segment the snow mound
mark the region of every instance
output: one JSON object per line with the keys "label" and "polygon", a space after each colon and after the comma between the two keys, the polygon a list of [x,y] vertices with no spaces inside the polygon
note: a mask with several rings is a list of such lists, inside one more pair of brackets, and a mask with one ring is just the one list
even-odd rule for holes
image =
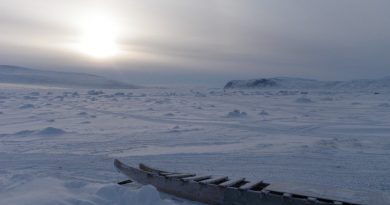
{"label": "snow mound", "polygon": [[27,96],[29,95],[25,96],[24,95],[23,99],[28,100],[36,100],[39,98],[32,96]]}
{"label": "snow mound", "polygon": [[15,66],[5,65],[0,65],[0,83],[26,84],[33,85],[53,86],[57,87],[78,88],[86,88],[109,89],[120,89],[137,88],[137,86],[131,85],[124,83],[104,78],[100,76],[88,74],[69,72],[62,72],[48,71],[38,70],[27,68]]}
{"label": "snow mound", "polygon": [[21,106],[20,105],[19,109],[30,109],[35,108],[35,106],[31,104],[25,104]]}
{"label": "snow mound", "polygon": [[270,114],[264,110],[262,110],[259,114],[260,115],[262,115],[265,116]]}
{"label": "snow mound", "polygon": [[52,127],[48,127],[44,129],[37,132],[36,133],[37,135],[50,136],[62,135],[66,133],[64,130]]}
{"label": "snow mound", "polygon": [[313,102],[310,98],[304,97],[299,97],[301,98],[297,98],[296,101],[296,102],[301,103],[313,103]]}
{"label": "snow mound", "polygon": [[262,89],[268,89],[272,88],[281,89],[325,89],[323,90],[331,89],[335,89],[346,90],[350,89],[369,90],[377,90],[390,89],[390,77],[380,79],[376,79],[370,80],[371,79],[366,79],[347,81],[321,81],[309,79],[297,78],[278,77],[276,78],[265,78],[249,80],[234,80],[230,81],[225,85],[224,89],[247,89],[251,88]]}
{"label": "snow mound", "polygon": [[39,96],[41,94],[38,92],[31,92],[30,95],[33,96]]}
{"label": "snow mound", "polygon": [[16,132],[14,135],[21,136],[33,136],[31,135],[38,136],[59,136],[67,133],[64,130],[52,127],[47,127],[41,130],[24,130]]}
{"label": "snow mound", "polygon": [[89,113],[82,111],[84,112],[79,112],[78,115],[83,116],[87,116],[88,114]]}
{"label": "snow mound", "polygon": [[234,110],[228,113],[227,116],[228,117],[234,118],[237,117],[243,117],[247,116],[247,113],[245,112],[240,112],[242,111],[235,109],[237,110]]}
{"label": "snow mound", "polygon": [[132,204],[136,205],[140,204],[145,205],[173,205],[174,203],[168,200],[162,200],[159,195],[158,191],[153,186],[144,186],[138,189],[131,188],[113,184],[106,184],[90,183],[79,181],[65,181],[55,178],[50,177],[40,178],[35,178],[27,176],[19,176],[17,177],[12,177],[0,183],[2,186],[0,194],[1,204],[24,205],[71,205],[75,204],[82,205],[128,205]]}
{"label": "snow mound", "polygon": [[86,93],[89,95],[101,95],[105,93],[102,91],[91,90]]}
{"label": "snow mound", "polygon": [[23,131],[19,131],[15,133],[14,134],[14,135],[23,136],[31,135],[34,134],[34,131],[30,130],[21,130]]}
{"label": "snow mound", "polygon": [[382,103],[378,105],[380,106],[378,107],[381,107],[390,108],[390,104],[388,103]]}
{"label": "snow mound", "polygon": [[331,97],[325,97],[320,100],[325,101],[332,101],[335,99]]}

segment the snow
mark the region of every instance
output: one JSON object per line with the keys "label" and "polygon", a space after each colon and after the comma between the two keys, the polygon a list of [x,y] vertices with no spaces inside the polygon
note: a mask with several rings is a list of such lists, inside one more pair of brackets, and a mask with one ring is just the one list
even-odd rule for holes
{"label": "snow", "polygon": [[[35,135],[36,136],[56,136],[65,134],[66,132],[61,129],[51,127],[47,127],[41,130],[25,130],[19,131],[15,133],[14,134],[14,135],[21,136],[25,136],[27,137]],[[54,122],[53,120],[49,120],[49,122]]]}
{"label": "snow", "polygon": [[52,127],[48,127],[44,128],[44,129],[37,132],[36,133],[37,135],[44,136],[53,136],[62,135],[66,133],[64,130]]}
{"label": "snow", "polygon": [[261,115],[269,115],[269,113],[264,110],[263,110],[258,114]]}
{"label": "snow", "polygon": [[240,110],[236,109],[232,111],[227,114],[227,117],[233,117],[231,118],[238,117],[243,117],[247,116],[247,113],[245,112],[241,112]]}
{"label": "snow", "polygon": [[130,189],[116,184],[86,183],[82,181],[74,180],[62,180],[50,177],[35,178],[27,175],[19,175],[11,177],[12,179],[1,184],[0,201],[2,204],[23,205],[70,205],[74,204],[81,205],[124,205],[133,204],[156,205],[171,205],[175,204],[171,200],[161,199],[157,190],[151,186],[145,186],[135,189],[136,188]]}
{"label": "snow", "polygon": [[234,177],[246,177],[251,180],[261,179],[267,182],[286,182],[325,185],[351,190],[375,191],[390,198],[390,114],[389,109],[390,91],[382,90],[376,94],[372,91],[350,90],[267,90],[230,90],[206,88],[133,89],[94,89],[93,96],[90,89],[61,89],[41,87],[32,88],[7,85],[0,85],[0,188],[0,204],[32,204],[85,204],[89,205],[120,204],[195,204],[158,193],[152,186],[131,185],[124,187],[114,183],[126,179],[112,167],[115,158],[134,165],[141,162],[163,169],[193,173],[226,175]]}
{"label": "snow", "polygon": [[378,105],[381,107],[390,108],[390,103],[382,103]]}
{"label": "snow", "polygon": [[298,99],[297,97],[296,102],[301,103],[312,103],[313,101],[311,99],[304,96],[299,98]]}
{"label": "snow", "polygon": [[[30,104],[25,104],[21,106],[20,105],[19,109],[29,109],[32,108],[30,109],[34,108],[34,105]],[[31,98],[23,98],[26,99],[30,99],[31,101]]]}

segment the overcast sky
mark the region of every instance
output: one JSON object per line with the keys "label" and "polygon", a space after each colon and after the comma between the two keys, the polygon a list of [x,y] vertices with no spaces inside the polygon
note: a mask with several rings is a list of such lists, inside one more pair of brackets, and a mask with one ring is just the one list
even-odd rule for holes
{"label": "overcast sky", "polygon": [[[169,84],[186,83],[222,85],[226,80],[280,76],[302,77],[329,80],[337,80],[359,78],[377,78],[390,75],[390,0],[328,0],[324,1],[302,0],[178,0],[144,0],[140,1],[122,0],[103,1],[93,0],[0,0],[0,64],[8,64],[50,70],[93,72],[134,83]],[[76,49],[84,29],[101,21],[102,30],[96,29],[102,39],[114,36],[118,52],[114,55],[103,59],[94,58]],[[110,23],[104,22],[100,18],[109,19]]]}

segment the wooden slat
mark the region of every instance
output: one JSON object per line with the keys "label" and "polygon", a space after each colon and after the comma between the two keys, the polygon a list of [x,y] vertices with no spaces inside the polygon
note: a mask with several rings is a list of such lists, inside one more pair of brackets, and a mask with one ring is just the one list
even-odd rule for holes
{"label": "wooden slat", "polygon": [[252,181],[254,182],[249,182],[249,183],[242,185],[244,186],[239,187],[239,189],[248,190],[256,188],[258,186],[263,184],[263,182],[261,181]]}
{"label": "wooden slat", "polygon": [[168,172],[170,173],[166,172],[164,173],[160,173],[160,175],[168,177],[175,175],[177,175],[181,173]]}
{"label": "wooden slat", "polygon": [[129,179],[127,180],[121,181],[116,184],[120,185],[123,185],[128,184],[133,182],[133,181]]}
{"label": "wooden slat", "polygon": [[172,172],[171,172],[162,171],[158,172],[158,174],[163,175],[170,174],[171,173],[172,175]]}
{"label": "wooden slat", "polygon": [[225,181],[229,178],[226,176],[222,176],[220,177],[212,178],[205,180],[199,182],[199,183],[206,184],[211,184],[220,182]]}
{"label": "wooden slat", "polygon": [[179,178],[177,179],[188,177],[192,177],[197,175],[193,174],[172,174],[174,175],[165,176],[168,178]]}
{"label": "wooden slat", "polygon": [[187,181],[191,181],[189,180],[195,181],[199,181],[211,178],[213,176],[209,175],[205,175],[207,176],[197,176],[185,178],[183,178],[180,180]]}
{"label": "wooden slat", "polygon": [[240,178],[236,179],[229,179],[229,181],[224,182],[220,184],[219,185],[219,186],[224,187],[228,187],[236,185],[243,182],[244,180],[245,182],[245,178]]}

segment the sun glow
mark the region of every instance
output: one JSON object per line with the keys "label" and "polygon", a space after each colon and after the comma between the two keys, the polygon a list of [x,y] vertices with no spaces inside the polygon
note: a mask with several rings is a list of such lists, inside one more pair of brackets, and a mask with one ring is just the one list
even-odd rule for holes
{"label": "sun glow", "polygon": [[95,13],[85,17],[81,24],[81,35],[78,43],[77,44],[76,49],[85,54],[94,58],[100,59],[104,59],[111,58],[119,54],[119,47],[117,43],[118,33],[118,27],[112,17],[105,14]]}

